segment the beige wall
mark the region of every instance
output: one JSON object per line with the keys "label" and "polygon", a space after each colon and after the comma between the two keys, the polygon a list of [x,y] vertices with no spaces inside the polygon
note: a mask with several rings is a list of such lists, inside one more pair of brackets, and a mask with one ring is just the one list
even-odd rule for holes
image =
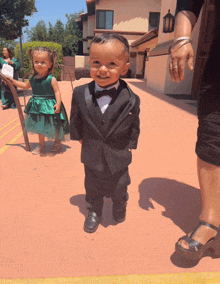
{"label": "beige wall", "polygon": [[167,61],[167,57],[165,56],[158,56],[154,57],[150,57],[150,61],[146,61],[145,67],[146,65],[145,72],[145,79],[147,79],[147,85],[151,88],[160,92],[164,93],[165,85],[166,81]]}
{"label": "beige wall", "polygon": [[97,10],[114,10],[114,21],[113,30],[128,31],[136,31],[147,32],[148,28],[149,12],[160,12],[161,8],[161,0],[136,0],[138,1],[130,0],[100,0],[99,4],[95,5]]}
{"label": "beige wall", "polygon": [[83,38],[86,38],[88,35],[88,21],[83,21]]}
{"label": "beige wall", "polygon": [[91,16],[89,16],[88,19],[88,36],[94,36],[95,22],[95,15]]}
{"label": "beige wall", "polygon": [[89,56],[76,55],[75,58],[75,68],[89,68]]}

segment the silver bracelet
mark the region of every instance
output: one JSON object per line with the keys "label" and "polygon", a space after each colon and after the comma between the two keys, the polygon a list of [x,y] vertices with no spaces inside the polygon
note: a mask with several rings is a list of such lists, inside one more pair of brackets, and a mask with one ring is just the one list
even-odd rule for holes
{"label": "silver bracelet", "polygon": [[182,36],[184,37],[180,37],[173,41],[172,46],[174,46],[178,41],[187,40],[192,41],[190,37],[188,37]]}
{"label": "silver bracelet", "polygon": [[188,43],[192,43],[192,40],[186,40],[188,39],[184,40],[179,41],[181,42],[175,44],[175,46],[171,45],[169,49],[169,53],[174,52],[175,52],[184,45]]}

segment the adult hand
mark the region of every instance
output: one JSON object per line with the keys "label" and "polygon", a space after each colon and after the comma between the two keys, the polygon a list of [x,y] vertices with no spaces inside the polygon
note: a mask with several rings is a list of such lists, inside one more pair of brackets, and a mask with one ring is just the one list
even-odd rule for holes
{"label": "adult hand", "polygon": [[169,72],[171,77],[173,81],[177,81],[179,84],[184,78],[184,71],[186,62],[188,61],[188,68],[189,70],[193,70],[193,66],[194,52],[191,43],[186,43],[188,44],[185,44],[177,50],[173,52],[171,48],[171,54],[169,60]]}

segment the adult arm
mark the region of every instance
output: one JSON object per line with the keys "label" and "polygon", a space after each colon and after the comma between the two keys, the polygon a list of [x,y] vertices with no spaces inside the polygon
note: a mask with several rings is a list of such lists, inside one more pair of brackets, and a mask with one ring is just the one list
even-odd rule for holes
{"label": "adult arm", "polygon": [[[174,41],[181,37],[190,37],[193,28],[197,20],[204,1],[198,0],[178,0],[177,3],[175,22]],[[185,64],[188,63],[189,70],[193,70],[194,52],[191,43],[187,43],[172,53],[172,49],[171,52],[169,66],[170,75],[173,81],[181,82],[184,78],[184,74]]]}

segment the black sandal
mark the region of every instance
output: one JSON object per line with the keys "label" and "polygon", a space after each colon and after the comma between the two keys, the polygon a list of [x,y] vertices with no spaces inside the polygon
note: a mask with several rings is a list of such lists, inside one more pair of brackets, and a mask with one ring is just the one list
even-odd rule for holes
{"label": "black sandal", "polygon": [[[198,260],[202,258],[205,252],[205,251],[209,250],[214,253],[215,256],[219,256],[220,258],[220,227],[218,228],[213,225],[203,221],[200,221],[200,222],[197,228],[192,232],[190,236],[187,235],[179,239],[175,246],[176,252],[185,258],[193,260]],[[192,239],[192,238],[198,229],[198,228],[203,225],[204,225],[213,229],[217,231],[217,235],[213,238],[212,238],[204,245]],[[189,246],[189,250],[182,247],[179,243],[180,240],[183,240],[187,242]]]}

